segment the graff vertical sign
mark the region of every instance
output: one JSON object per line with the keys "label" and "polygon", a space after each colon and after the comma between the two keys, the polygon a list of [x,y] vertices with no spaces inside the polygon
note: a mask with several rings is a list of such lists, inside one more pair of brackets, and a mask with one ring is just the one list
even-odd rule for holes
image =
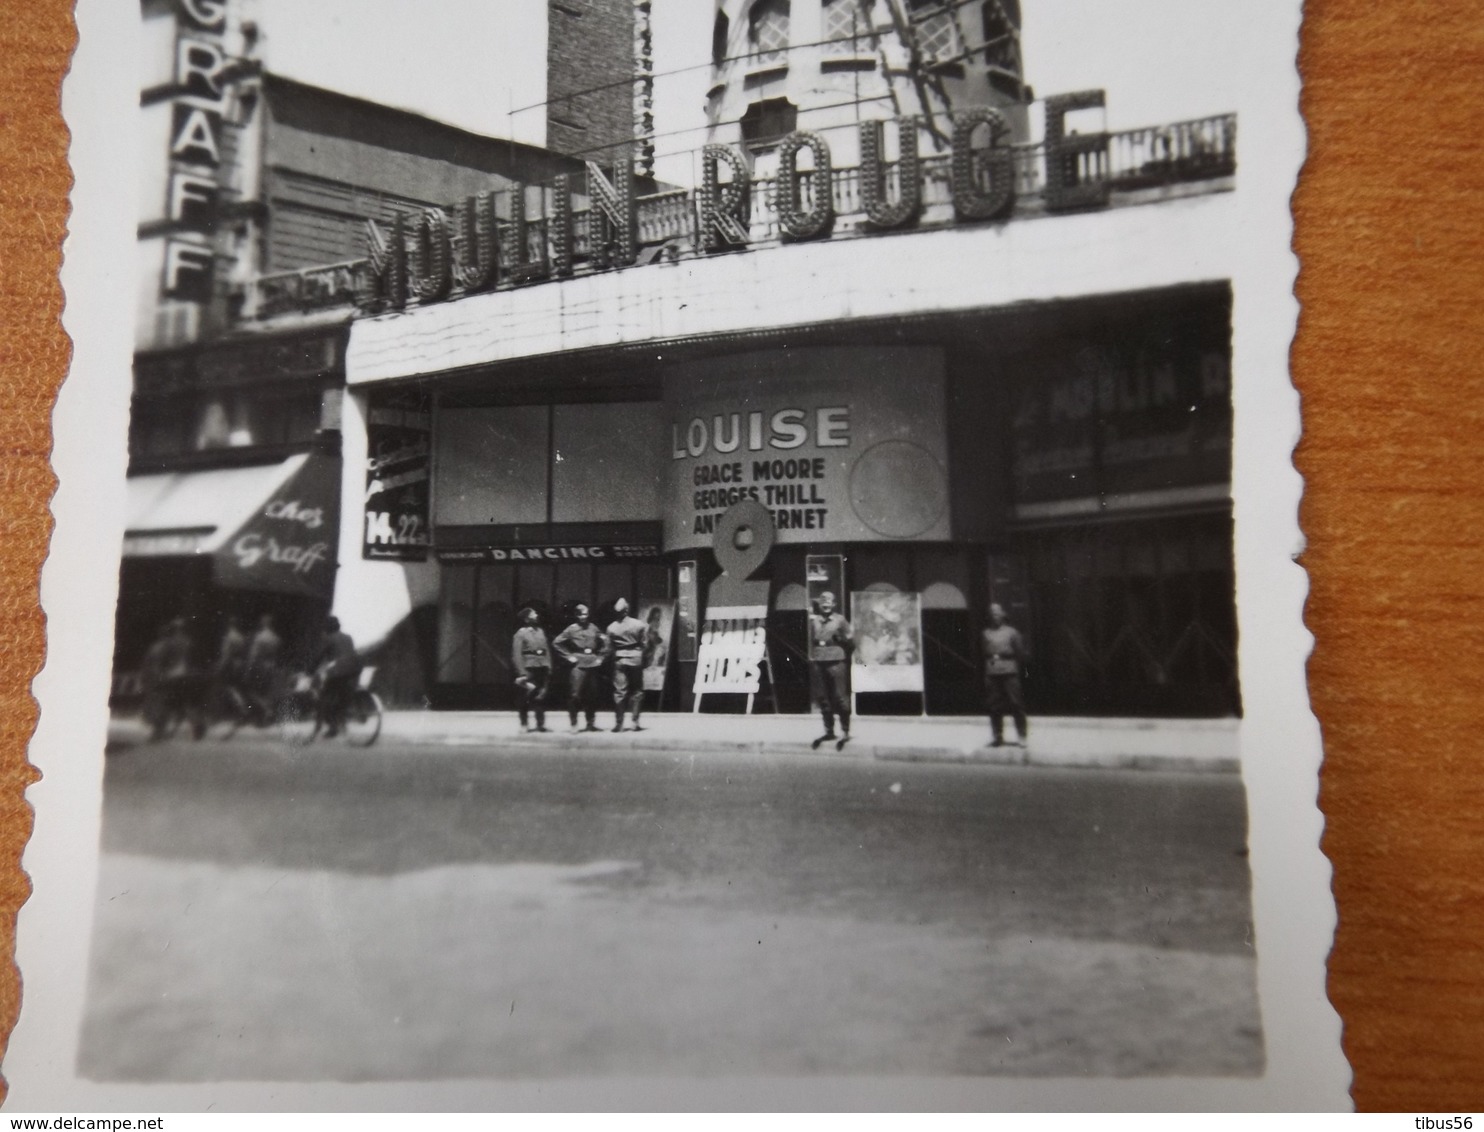
{"label": "graff vertical sign", "polygon": [[363,559],[422,561],[427,557],[429,544],[429,463],[431,419],[427,394],[405,393],[372,398],[368,410],[368,453],[367,457]]}
{"label": "graff vertical sign", "polygon": [[166,297],[201,303],[211,299],[215,257],[210,238],[216,222],[220,190],[217,171],[221,163],[225,96],[224,75],[230,62],[222,45],[227,23],[228,0],[178,0],[178,28],[174,60],[166,215],[174,233],[166,242],[162,290]]}

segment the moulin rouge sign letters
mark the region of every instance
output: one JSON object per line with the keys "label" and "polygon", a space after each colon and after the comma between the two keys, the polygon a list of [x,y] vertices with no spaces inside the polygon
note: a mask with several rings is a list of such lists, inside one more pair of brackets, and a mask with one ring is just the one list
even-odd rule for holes
{"label": "moulin rouge sign letters", "polygon": [[[470,293],[494,289],[499,282],[518,284],[573,275],[575,244],[572,177],[562,173],[551,182],[544,254],[531,255],[525,187],[517,184],[508,195],[515,262],[501,263],[494,191],[472,196],[451,210],[434,208],[396,216],[389,237],[368,220],[368,268],[359,304],[370,311],[443,301],[456,291]],[[994,107],[975,107],[953,113],[951,179],[954,218],[961,222],[994,220],[1008,215],[1016,200],[1014,161],[1008,120]],[[778,224],[785,240],[802,241],[828,237],[834,224],[830,147],[823,135],[797,130],[780,142],[776,183]],[[861,197],[869,226],[881,231],[909,226],[921,215],[923,199],[917,116],[896,118],[899,192],[890,194],[881,120],[860,123]],[[1045,205],[1051,210],[1096,207],[1107,203],[1107,185],[1099,180],[1079,184],[1075,171],[1080,155],[1104,151],[1107,134],[1067,135],[1064,120],[1071,111],[1104,106],[1104,92],[1093,90],[1045,98]],[[702,150],[702,180],[697,198],[700,251],[723,251],[748,245],[749,164],[735,146],[708,143]],[[590,267],[601,270],[634,265],[638,256],[637,209],[631,161],[615,161],[612,181],[592,163],[588,168]],[[810,205],[806,208],[800,187],[799,154],[806,149],[812,160]],[[725,165],[730,180],[720,179]]]}

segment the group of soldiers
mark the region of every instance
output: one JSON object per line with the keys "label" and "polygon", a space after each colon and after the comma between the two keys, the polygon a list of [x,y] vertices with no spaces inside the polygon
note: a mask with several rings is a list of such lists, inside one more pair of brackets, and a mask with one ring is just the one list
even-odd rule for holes
{"label": "group of soldiers", "polygon": [[[546,732],[545,711],[552,684],[554,656],[567,666],[568,682],[567,708],[572,731],[597,731],[596,714],[601,694],[601,679],[604,669],[609,667],[615,716],[614,733],[624,731],[626,715],[632,718],[632,729],[640,732],[644,696],[643,671],[653,649],[663,646],[654,627],[632,615],[627,600],[621,597],[612,604],[614,620],[603,630],[592,622],[590,609],[585,603],[574,606],[574,620],[549,643],[536,609],[524,608],[519,615],[521,626],[514,635],[512,661],[521,695],[519,717],[522,731]],[[579,716],[585,717],[585,727],[579,726]]]}
{"label": "group of soldiers", "polygon": [[[187,720],[198,738],[203,732],[214,700],[238,705],[248,721],[263,724],[270,720],[274,703],[284,690],[289,670],[283,659],[284,645],[272,614],[262,614],[250,636],[240,615],[228,615],[213,661],[205,667],[196,665],[196,645],[185,617],[171,618],[146,653],[143,665],[144,714],[154,738],[162,738],[177,721]],[[353,642],[334,617],[328,617],[313,664],[322,711],[330,734],[338,732],[362,665]]]}
{"label": "group of soldiers", "polygon": [[[512,662],[521,696],[518,712],[522,732],[546,732],[545,712],[552,685],[554,657],[564,663],[568,674],[567,708],[572,732],[599,730],[596,719],[603,670],[609,668],[615,717],[613,732],[625,731],[625,715],[632,719],[632,730],[641,731],[644,696],[643,673],[652,651],[663,646],[654,627],[633,616],[625,598],[613,602],[613,621],[604,629],[593,623],[586,603],[574,606],[574,620],[550,642],[535,608],[523,608],[513,642]],[[809,617],[809,667],[811,696],[822,715],[825,732],[812,742],[814,750],[828,742],[842,750],[850,738],[849,662],[855,639],[851,624],[838,610],[834,593],[821,592]],[[1003,607],[996,602],[989,607],[989,625],[983,632],[986,703],[994,746],[1004,746],[1004,716],[1013,719],[1018,745],[1026,745],[1028,729],[1021,678],[1028,655],[1023,635],[1008,623]]]}

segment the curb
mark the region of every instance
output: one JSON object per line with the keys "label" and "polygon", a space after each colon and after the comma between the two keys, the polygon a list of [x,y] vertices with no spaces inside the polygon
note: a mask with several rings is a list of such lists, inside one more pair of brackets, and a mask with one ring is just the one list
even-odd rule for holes
{"label": "curb", "polygon": [[1015,767],[1156,771],[1237,774],[1240,770],[1239,760],[1229,757],[1194,757],[1133,752],[1077,753],[1054,753],[1016,747],[972,749],[851,744],[843,751],[809,749],[807,745],[764,740],[681,740],[660,738],[614,742],[566,735],[550,740],[532,740],[521,736],[491,737],[452,733],[400,734],[383,731],[383,738],[465,749],[484,748],[529,752],[549,751],[654,754],[750,753],[869,761]]}

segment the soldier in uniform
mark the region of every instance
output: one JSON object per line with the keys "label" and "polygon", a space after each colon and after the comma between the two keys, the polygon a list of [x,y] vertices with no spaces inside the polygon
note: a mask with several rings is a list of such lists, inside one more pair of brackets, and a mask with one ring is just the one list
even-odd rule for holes
{"label": "soldier in uniform", "polygon": [[812,742],[812,748],[817,749],[825,742],[836,740],[835,717],[839,716],[842,732],[836,743],[836,750],[843,749],[850,737],[850,705],[848,687],[848,654],[853,644],[853,631],[849,622],[835,610],[835,594],[826,590],[819,595],[816,612],[809,615],[810,642],[809,667],[812,695],[822,714],[826,733]]}
{"label": "soldier in uniform", "polygon": [[648,628],[647,624],[631,614],[626,599],[620,597],[613,604],[615,619],[606,630],[609,648],[613,658],[613,688],[615,708],[615,721],[614,732],[622,732],[626,709],[632,712],[634,731],[643,730],[640,722],[644,696],[643,674]]}
{"label": "soldier in uniform", "polygon": [[985,677],[986,701],[992,735],[992,747],[1004,746],[1003,721],[1005,713],[1011,714],[1017,733],[1019,746],[1026,746],[1028,730],[1021,679],[1022,667],[1028,655],[1022,634],[1008,623],[1003,606],[993,602],[989,608],[990,626],[983,631],[982,640],[985,659]]}
{"label": "soldier in uniform", "polygon": [[551,666],[548,642],[544,631],[539,624],[539,616],[535,609],[527,607],[520,614],[522,625],[514,635],[512,660],[516,675],[516,683],[520,690],[519,719],[522,732],[529,731],[530,714],[534,710],[535,732],[548,732],[545,722],[545,704],[550,684]]}
{"label": "soldier in uniform", "polygon": [[598,693],[598,678],[607,653],[607,642],[604,634],[591,622],[589,607],[580,603],[575,610],[576,620],[558,635],[552,646],[556,653],[572,666],[569,675],[570,683],[568,709],[573,732],[578,731],[578,711],[585,713],[587,731],[597,731],[595,704]]}

